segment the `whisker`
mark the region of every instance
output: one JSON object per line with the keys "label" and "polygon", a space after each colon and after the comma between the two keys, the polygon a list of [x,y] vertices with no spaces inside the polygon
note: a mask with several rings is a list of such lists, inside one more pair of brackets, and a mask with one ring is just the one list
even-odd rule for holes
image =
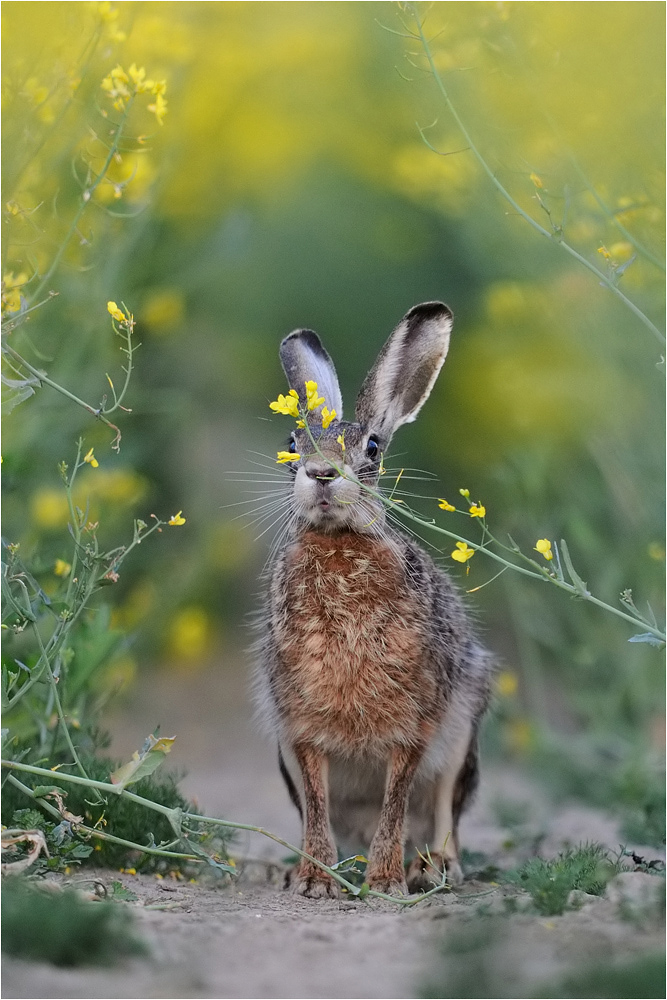
{"label": "whisker", "polygon": [[248,522],[249,526],[256,523],[259,520],[263,520],[266,516],[270,516],[278,510],[288,506],[289,501],[285,499],[281,500],[274,500],[269,504],[259,505],[253,509],[241,512],[229,520],[233,521],[245,518],[253,518],[255,514],[260,516]]}
{"label": "whisker", "polygon": [[264,498],[269,499],[282,496],[284,495],[283,491],[277,492],[267,494],[258,492],[258,496],[255,496],[251,499],[242,500],[226,504],[220,505],[218,509],[226,509],[242,505],[246,505],[256,503],[258,499]]}

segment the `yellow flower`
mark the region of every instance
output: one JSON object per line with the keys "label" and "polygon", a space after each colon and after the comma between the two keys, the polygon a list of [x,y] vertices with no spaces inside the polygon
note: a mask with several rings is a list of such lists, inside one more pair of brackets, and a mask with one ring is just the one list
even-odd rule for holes
{"label": "yellow flower", "polygon": [[337,442],[341,447],[341,449],[344,453],[346,449],[345,450],[344,434],[342,434],[337,437]]}
{"label": "yellow flower", "polygon": [[505,670],[500,672],[497,678],[496,685],[498,693],[503,697],[511,697],[518,691],[518,676],[512,671]]}
{"label": "yellow flower", "polygon": [[146,74],[145,67],[138,68],[134,62],[128,69],[128,75],[129,77],[135,85],[140,84],[144,81]]}
{"label": "yellow flower", "polygon": [[305,427],[305,421],[301,419],[300,419],[296,421],[296,424],[297,428],[304,429]]}
{"label": "yellow flower", "polygon": [[97,468],[99,465],[99,463],[93,454],[94,450],[92,447],[84,457],[84,462],[90,464],[93,468]]}
{"label": "yellow flower", "polygon": [[123,322],[125,320],[125,316],[123,312],[117,306],[116,302],[112,301],[107,301],[107,309],[109,313],[113,318],[119,322]]}
{"label": "yellow flower", "polygon": [[98,3],[98,12],[101,20],[108,23],[118,18],[118,10],[111,7],[111,3],[107,0],[103,0],[103,2]]}
{"label": "yellow flower", "polygon": [[72,565],[61,559],[57,559],[55,563],[53,572],[56,575],[64,578],[70,575]]}
{"label": "yellow flower", "polygon": [[149,105],[148,106],[148,110],[154,113],[159,125],[163,125],[163,119],[167,111],[167,102],[162,95],[162,93],[157,93],[155,97],[155,102]]}
{"label": "yellow flower", "polygon": [[214,634],[213,623],[205,609],[195,604],[181,608],[171,620],[168,631],[168,651],[181,662],[182,666],[197,669],[202,660],[210,649],[214,640]]}
{"label": "yellow flower", "polygon": [[269,404],[270,408],[275,412],[292,416],[296,418],[299,414],[298,405],[298,393],[292,388],[286,396],[280,393],[277,400]]}
{"label": "yellow flower", "polygon": [[603,245],[598,248],[597,252],[603,256],[606,261],[611,260],[611,254],[604,245]]}
{"label": "yellow flower", "polygon": [[535,172],[531,172],[529,178],[537,189],[542,189],[544,185],[541,179]]}
{"label": "yellow flower", "polygon": [[277,454],[277,458],[276,460],[277,464],[283,464],[285,463],[299,461],[301,457],[299,453],[293,453],[286,451],[279,451]]}
{"label": "yellow flower", "polygon": [[484,518],[486,513],[486,509],[483,505],[479,504],[472,504],[469,509],[469,513],[471,517],[477,517]]}
{"label": "yellow flower", "polygon": [[135,86],[135,93],[154,92],[155,82],[150,79],[145,79],[146,74],[145,67],[138,68],[134,62],[128,69],[128,74]]}
{"label": "yellow flower", "polygon": [[322,425],[323,429],[327,429],[331,423],[336,417],[336,413],[335,409],[330,412],[326,406],[324,406],[321,411],[322,419]]}
{"label": "yellow flower", "polygon": [[21,300],[20,287],[28,281],[28,276],[23,272],[15,276],[13,272],[6,272],[2,281],[2,305],[3,311],[12,312],[16,312],[20,310],[21,306]]}
{"label": "yellow flower", "polygon": [[445,499],[439,498],[439,507],[444,510],[448,511],[452,511],[456,510],[455,506],[448,503]]}
{"label": "yellow flower", "polygon": [[533,548],[540,553],[548,561],[553,560],[553,553],[551,547],[551,542],[545,538],[537,541],[536,546]]}
{"label": "yellow flower", "polygon": [[318,387],[317,382],[310,380],[305,382],[305,386],[307,398],[307,407],[310,412],[325,402],[324,397],[318,397]]}
{"label": "yellow flower", "polygon": [[178,526],[182,525],[186,523],[186,519],[182,515],[182,510],[177,513],[177,514],[172,516],[168,522],[169,525],[174,526]]}
{"label": "yellow flower", "polygon": [[54,530],[67,524],[69,513],[69,509],[66,497],[63,491],[52,488],[41,488],[32,497],[30,501],[30,513],[35,524],[46,530]]}
{"label": "yellow flower", "polygon": [[456,561],[463,563],[467,562],[474,554],[475,550],[469,547],[466,542],[456,542],[456,549],[451,553],[451,557]]}
{"label": "yellow flower", "polygon": [[656,561],[665,561],[665,549],[658,541],[651,541],[648,546],[647,551],[650,558]]}
{"label": "yellow flower", "polygon": [[615,260],[623,262],[627,260],[631,257],[633,250],[632,245],[626,241],[615,242],[609,249],[609,252]]}
{"label": "yellow flower", "polygon": [[467,499],[470,495],[470,493],[469,489],[460,489],[459,491],[460,495]]}

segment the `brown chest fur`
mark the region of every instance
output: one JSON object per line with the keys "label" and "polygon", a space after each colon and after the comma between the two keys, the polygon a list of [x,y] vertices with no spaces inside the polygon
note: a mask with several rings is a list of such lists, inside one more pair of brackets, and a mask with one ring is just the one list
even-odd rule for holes
{"label": "brown chest fur", "polygon": [[316,745],[328,752],[386,754],[393,746],[427,742],[440,714],[436,679],[427,664],[424,645],[423,610],[416,595],[406,589],[400,554],[388,545],[353,535],[330,537],[311,532],[295,543],[287,557],[286,606],[277,638],[281,663],[277,684],[278,706],[292,740]]}

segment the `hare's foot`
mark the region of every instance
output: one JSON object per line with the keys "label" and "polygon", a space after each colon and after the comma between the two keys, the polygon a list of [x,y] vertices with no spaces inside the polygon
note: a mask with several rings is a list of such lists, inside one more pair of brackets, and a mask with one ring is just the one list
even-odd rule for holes
{"label": "hare's foot", "polygon": [[289,873],[285,887],[290,889],[292,893],[313,899],[324,898],[336,899],[340,897],[340,889],[338,883],[325,872],[308,862],[301,862]]}
{"label": "hare's foot", "polygon": [[409,863],[407,874],[407,881],[410,892],[414,893],[428,890],[442,884],[444,872],[447,886],[459,886],[463,880],[463,874],[458,859],[454,857],[444,857],[439,853],[431,853],[430,859],[418,856]]}
{"label": "hare's foot", "polygon": [[402,863],[394,864],[373,864],[371,859],[366,874],[366,881],[372,890],[395,896],[400,896],[409,894]]}
{"label": "hare's foot", "polygon": [[408,887],[405,878],[391,877],[370,877],[368,881],[369,886],[372,890],[396,897],[404,896],[408,896]]}

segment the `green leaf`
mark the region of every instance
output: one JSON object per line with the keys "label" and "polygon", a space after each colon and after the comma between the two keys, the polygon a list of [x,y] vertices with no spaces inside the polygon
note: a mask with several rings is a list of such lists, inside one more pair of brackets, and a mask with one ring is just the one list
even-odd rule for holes
{"label": "green leaf", "polygon": [[340,861],[332,865],[331,869],[340,873],[352,871],[358,873],[360,870],[354,866],[356,862],[367,863],[367,858],[361,855],[356,855]]}
{"label": "green leaf", "polygon": [[61,795],[66,794],[61,786],[53,785],[38,785],[33,790],[33,794],[35,798],[40,798],[45,797],[54,792],[58,793]]}
{"label": "green leaf", "polygon": [[636,643],[645,643],[660,649],[664,648],[665,642],[651,633],[648,632],[635,635],[629,638],[627,642]]}
{"label": "green leaf", "polygon": [[71,856],[75,858],[88,858],[93,851],[93,846],[87,844],[79,843],[76,844],[71,852]]}
{"label": "green leaf", "polygon": [[235,868],[228,864],[217,860],[210,855],[194,840],[186,839],[184,843],[187,851],[206,861],[210,866],[219,871],[226,872],[233,875],[237,874]]}
{"label": "green leaf", "polygon": [[164,760],[165,756],[169,753],[176,738],[157,738],[153,735],[149,735],[146,740],[141,750],[133,754],[132,760],[115,771],[110,776],[110,782],[123,788],[153,773]]}
{"label": "green leaf", "polygon": [[370,885],[365,881],[360,888],[357,894],[358,898],[362,899],[366,897],[370,891]]}
{"label": "green leaf", "polygon": [[120,881],[114,881],[111,886],[111,890],[108,894],[111,899],[131,902],[136,901],[139,899],[138,895],[123,886]]}
{"label": "green leaf", "polygon": [[582,596],[589,596],[587,585],[575,571],[571,560],[567,544],[564,539],[561,539],[561,549],[568,573],[577,592]]}

